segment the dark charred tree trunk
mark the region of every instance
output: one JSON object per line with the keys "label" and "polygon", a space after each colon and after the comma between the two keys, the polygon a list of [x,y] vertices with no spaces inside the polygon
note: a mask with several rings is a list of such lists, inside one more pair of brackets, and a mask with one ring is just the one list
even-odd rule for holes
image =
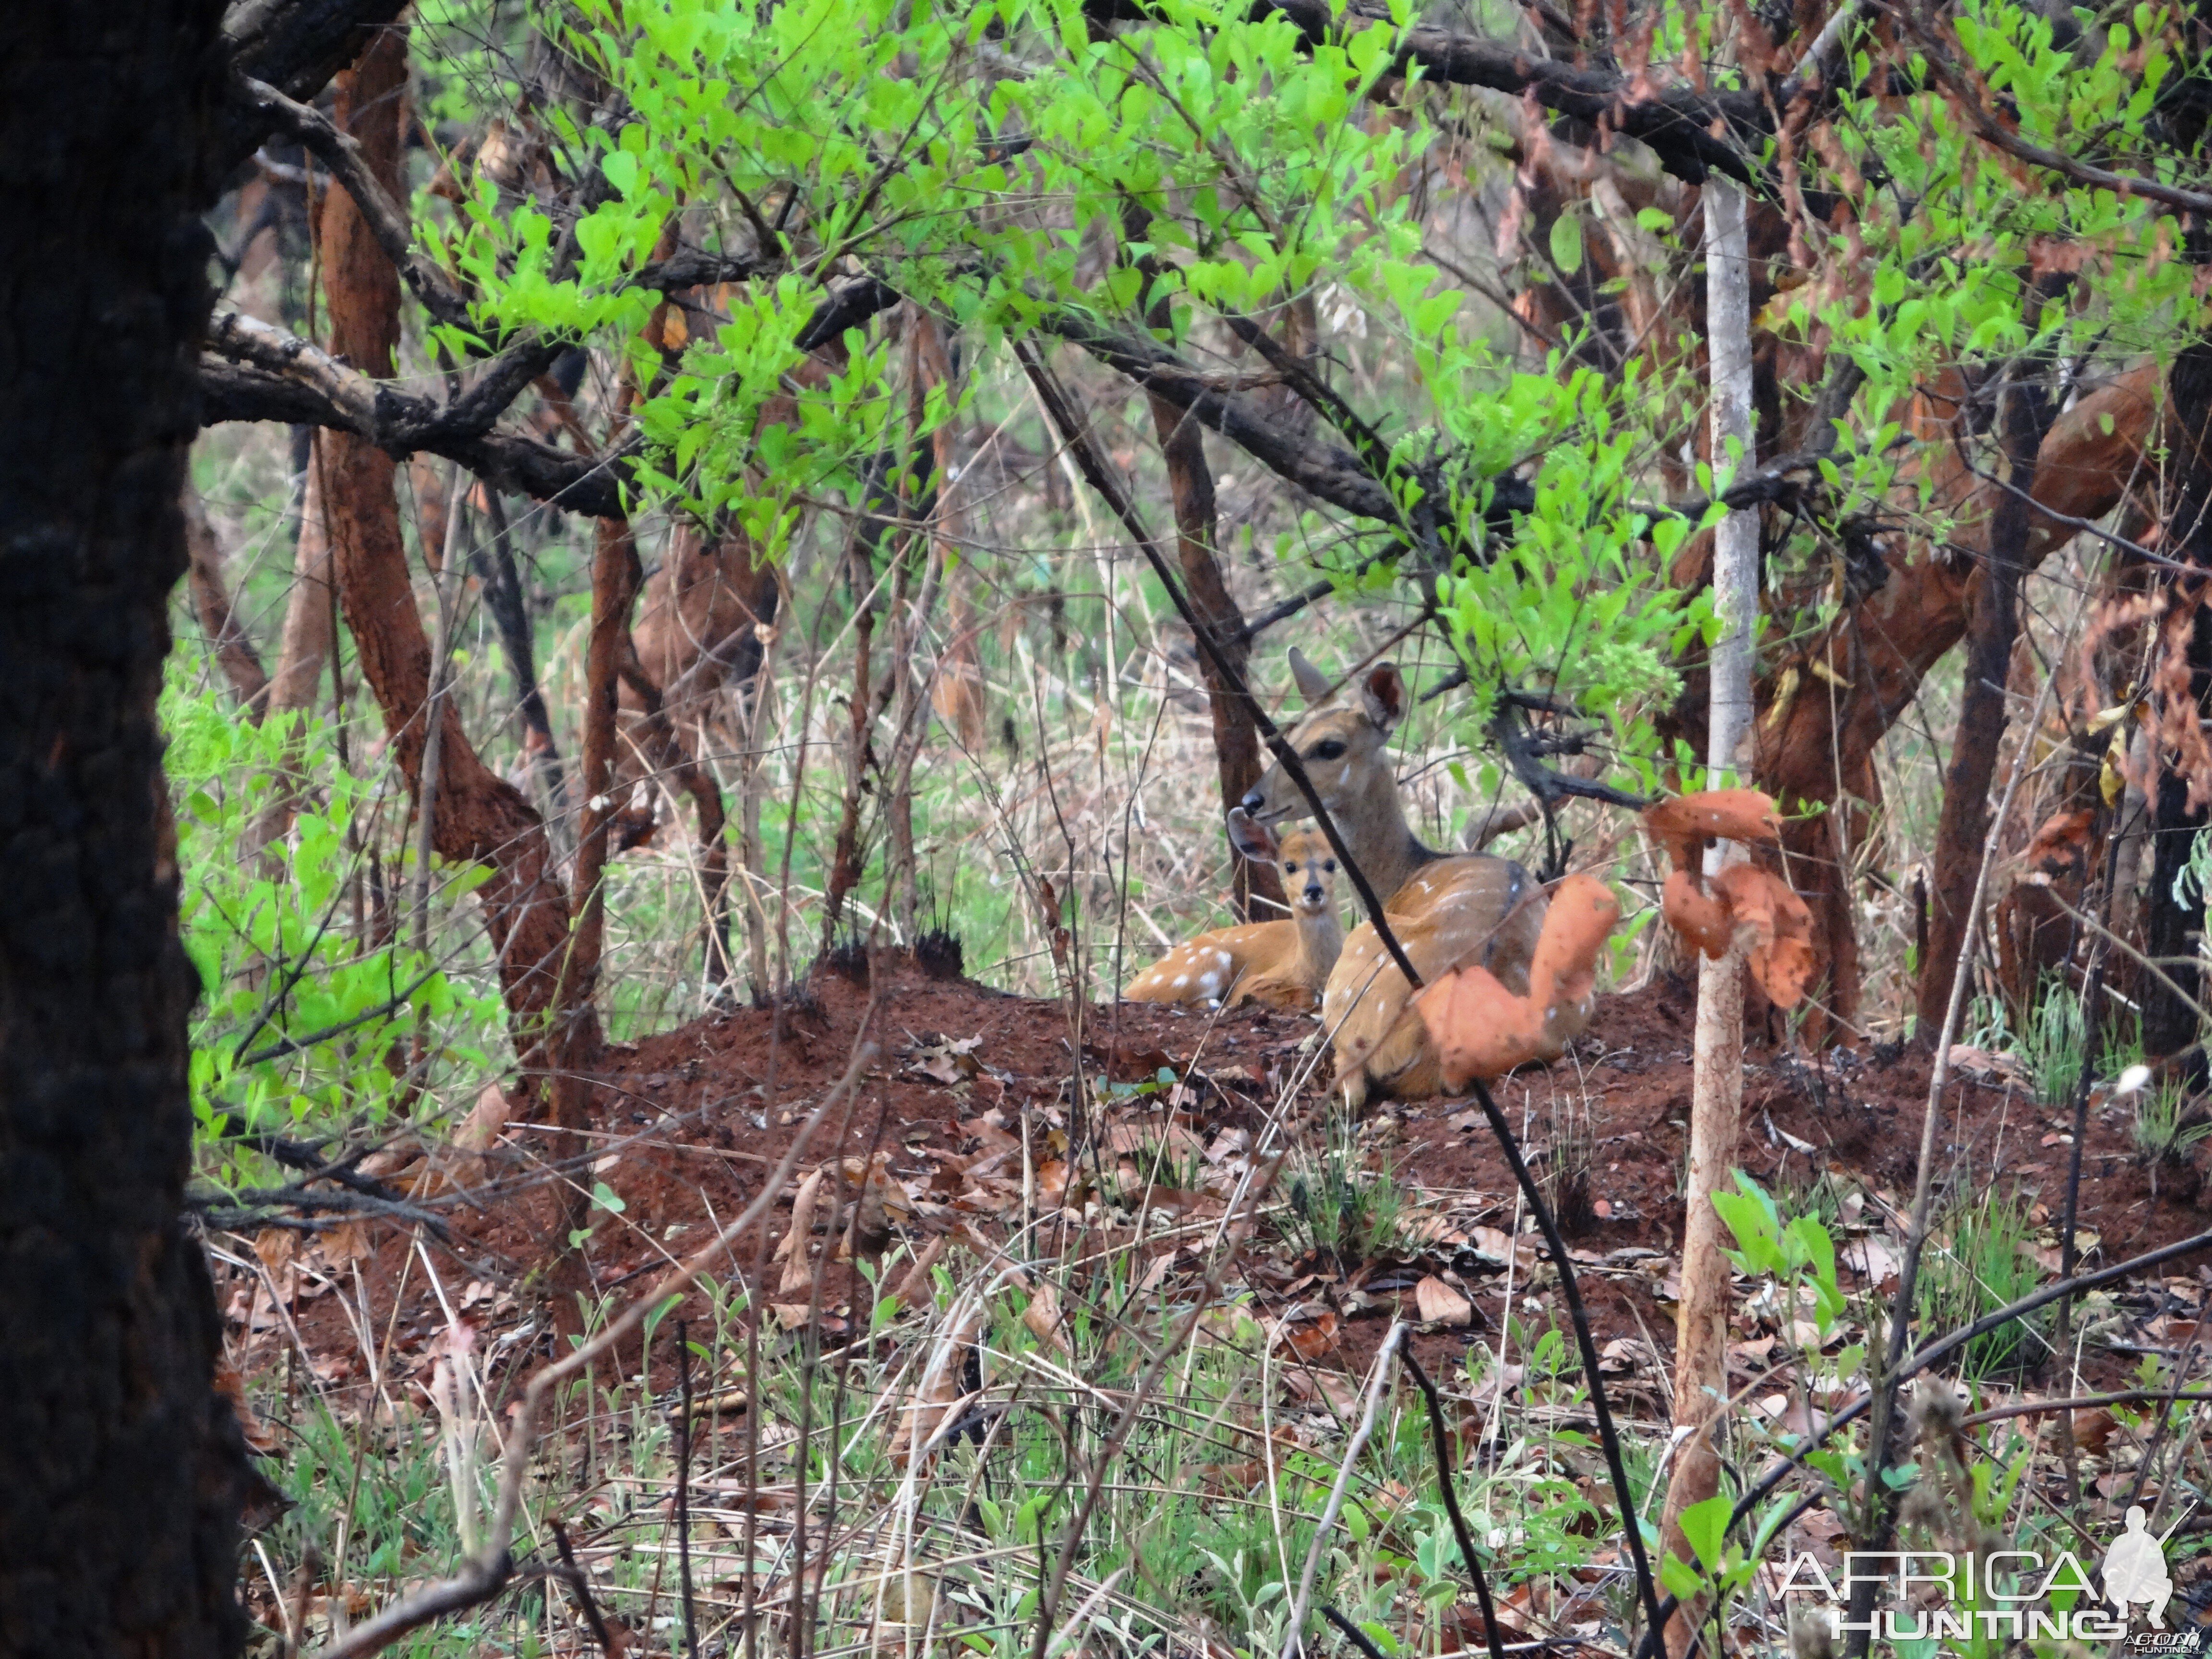
{"label": "dark charred tree trunk", "polygon": [[1931,1042],[1942,1030],[1966,939],[1970,909],[1990,832],[1990,793],[2007,720],[2007,690],[2014,647],[2019,635],[2019,592],[2027,568],[2037,459],[2051,418],[2049,397],[2023,363],[2000,392],[2000,475],[2012,488],[1996,497],[1987,538],[1987,562],[1969,623],[1962,701],[1940,812],[1934,855],[1927,953],[1921,958],[1917,999],[1917,1030]]}
{"label": "dark charred tree trunk", "polygon": [[[2143,985],[2143,1042],[2152,1057],[2176,1054],[2197,1042],[2202,979],[2197,954],[2207,916],[2205,894],[2192,884],[2176,893],[2197,836],[2208,822],[2207,808],[2191,803],[2192,782],[2212,788],[2212,779],[2192,780],[2184,768],[2182,751],[2160,745],[2151,800],[2152,875],[2145,902],[2144,949],[2173,985],[2146,974]],[[2207,580],[2212,578],[2212,346],[2198,342],[2179,353],[2170,374],[2165,498],[2166,550],[2172,556],[2207,570],[2209,578],[2177,576],[2176,604],[2195,607],[2185,625],[2186,665],[2168,665],[2156,677],[2160,688],[2186,684],[2187,710],[2160,709],[2159,727],[2168,730],[2202,720],[2212,682],[2212,614],[2208,614]],[[2201,1081],[2205,1064],[2200,1054],[2191,1063],[2191,1073]]]}
{"label": "dark charred tree trunk", "polygon": [[185,1019],[197,983],[176,933],[177,875],[155,714],[172,591],[187,567],[180,493],[198,410],[191,364],[210,305],[210,240],[197,219],[213,193],[205,157],[219,100],[219,0],[110,0],[106,5],[28,4],[0,8],[0,188],[10,225],[0,285],[0,854],[9,878],[0,923],[0,1653],[174,1659],[236,1653],[246,1631],[234,1586],[246,1458],[234,1418],[211,1383],[221,1329],[203,1255],[179,1221],[190,1146]]}

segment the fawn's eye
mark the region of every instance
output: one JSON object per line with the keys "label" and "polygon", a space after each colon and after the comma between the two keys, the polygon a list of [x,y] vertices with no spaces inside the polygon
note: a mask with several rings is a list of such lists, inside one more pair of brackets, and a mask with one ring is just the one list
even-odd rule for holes
{"label": "fawn's eye", "polygon": [[1295,874],[1298,866],[1295,861],[1286,861],[1284,866],[1285,873]]}
{"label": "fawn's eye", "polygon": [[1326,872],[1334,874],[1337,869],[1334,860],[1325,861],[1323,867]]}
{"label": "fawn's eye", "polygon": [[1309,756],[1311,760],[1329,761],[1340,758],[1346,753],[1346,745],[1340,739],[1328,739],[1317,744]]}

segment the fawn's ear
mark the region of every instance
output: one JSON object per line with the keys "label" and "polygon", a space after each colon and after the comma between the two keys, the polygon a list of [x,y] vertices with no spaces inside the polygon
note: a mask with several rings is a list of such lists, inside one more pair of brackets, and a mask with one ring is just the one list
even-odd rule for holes
{"label": "fawn's ear", "polygon": [[1240,806],[1231,809],[1227,816],[1227,824],[1230,839],[1237,852],[1248,860],[1265,863],[1273,861],[1279,853],[1276,838],[1267,827],[1255,821]]}
{"label": "fawn's ear", "polygon": [[1379,728],[1387,732],[1395,726],[1406,713],[1407,689],[1395,664],[1385,662],[1374,666],[1361,681],[1360,690],[1363,707],[1370,720]]}
{"label": "fawn's ear", "polygon": [[1328,677],[1312,665],[1297,647],[1292,646],[1286,653],[1295,684],[1310,706],[1317,706],[1328,698],[1332,688]]}

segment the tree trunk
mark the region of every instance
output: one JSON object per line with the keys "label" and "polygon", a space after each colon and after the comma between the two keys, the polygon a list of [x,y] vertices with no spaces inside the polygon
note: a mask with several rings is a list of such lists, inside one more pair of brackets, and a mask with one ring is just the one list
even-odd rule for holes
{"label": "tree trunk", "polygon": [[[1742,1088],[1743,961],[1734,945],[1717,963],[1699,955],[1698,994],[1693,1037],[1693,1084],[1674,1384],[1674,1425],[1694,1431],[1679,1443],[1663,1510],[1662,1553],[1695,1563],[1679,1522],[1682,1511],[1717,1493],[1721,1459],[1715,1440],[1726,1398],[1725,1356],[1731,1273],[1723,1249],[1726,1232],[1711,1200],[1735,1161]],[[1717,467],[1735,446],[1740,468],[1754,462],[1746,205],[1739,187],[1717,175],[1705,184],[1711,448]],[[1717,527],[1712,588],[1723,631],[1710,657],[1708,765],[1714,786],[1734,767],[1752,722],[1755,626],[1759,609],[1759,514],[1735,511]],[[1671,1659],[1687,1653],[1706,1610],[1694,1601],[1668,1622],[1664,1635]],[[1707,874],[1718,872],[1727,851],[1717,846],[1706,853]]]}
{"label": "tree trunk", "polygon": [[[434,842],[441,857],[489,866],[494,876],[478,890],[523,1070],[541,1071],[569,1053],[596,1048],[599,1026],[589,1006],[559,1001],[568,940],[567,895],[556,871],[542,819],[517,790],[489,770],[468,741],[453,702],[443,701]],[[408,571],[395,490],[396,464],[386,453],[348,433],[324,432],[317,458],[334,579],[364,678],[380,708],[396,759],[410,791],[420,791],[432,655]],[[323,234],[332,347],[365,373],[388,378],[398,341],[398,278],[349,198],[334,188],[325,204]],[[354,67],[338,76],[336,119],[362,143],[378,174],[396,196],[407,64],[406,31],[396,26],[379,33]]]}
{"label": "tree trunk", "polygon": [[[1225,657],[1241,678],[1248,676],[1249,649],[1243,616],[1224,580],[1216,553],[1218,520],[1213,477],[1204,451],[1203,428],[1172,405],[1157,398],[1148,400],[1166,465],[1176,523],[1179,563],[1186,590]],[[1210,653],[1200,647],[1197,656],[1207,696],[1224,816],[1255,784],[1263,770],[1257,732],[1250,708],[1235,694]],[[1274,866],[1232,856],[1234,906],[1239,919],[1262,921],[1289,914]]]}
{"label": "tree trunk", "polygon": [[332,587],[326,503],[320,476],[330,434],[319,430],[311,435],[298,532],[294,548],[294,570],[280,634],[277,664],[265,702],[269,713],[282,714],[312,708],[319,694],[324,669],[334,648],[336,608]]}
{"label": "tree trunk", "polygon": [[1931,1040],[1943,1024],[1963,948],[1988,825],[1989,793],[2008,717],[2007,686],[2019,625],[2019,593],[2026,569],[2038,451],[2049,426],[2049,401],[2040,386],[2025,378],[2032,364],[2017,364],[2002,394],[2000,475],[2020,494],[2001,493],[1994,501],[1986,539],[1988,562],[1969,625],[1962,699],[1931,862],[1928,950],[1921,963],[1917,997],[1917,1030]]}
{"label": "tree trunk", "polygon": [[[2203,582],[2175,576],[2173,587],[2187,580],[2195,592],[2176,594],[2161,647],[2167,656],[2153,675],[2160,702],[2154,734],[2157,775],[2150,794],[2152,872],[2145,903],[2144,949],[2174,982],[2173,989],[2149,974],[2143,981],[2143,1042],[2152,1057],[2176,1054],[2198,1040],[2201,940],[2206,921],[2206,895],[2193,884],[2179,884],[2197,836],[2209,821],[2203,797],[2212,791],[2212,777],[2203,777],[2202,719],[2212,683],[2212,614],[2208,614]],[[2162,521],[2169,527],[2171,556],[2212,571],[2212,347],[2199,342],[2180,352],[2171,372]],[[2199,1054],[2191,1062],[2191,1074],[2201,1081],[2205,1062]],[[2179,736],[2187,748],[2166,740]]]}
{"label": "tree trunk", "polygon": [[574,875],[576,908],[572,946],[563,964],[563,1006],[580,1006],[594,997],[604,936],[604,878],[612,823],[622,803],[612,798],[617,738],[618,690],[623,663],[630,646],[628,620],[643,576],[628,520],[598,520],[592,576],[592,615],[586,652],[581,765],[585,801]]}
{"label": "tree trunk", "polygon": [[269,680],[251,637],[236,614],[224,580],[222,546],[198,494],[187,481],[182,497],[190,561],[188,584],[195,611],[206,641],[248,717],[258,722],[264,711]]}
{"label": "tree trunk", "polygon": [[[1826,969],[1826,1001],[1841,1021],[1855,1019],[1861,990],[1852,915],[1849,855],[1871,828],[1865,808],[1881,800],[1874,756],[1896,718],[1911,706],[1923,678],[1965,635],[1981,578],[1979,561],[1937,558],[1926,545],[1899,536],[1885,538],[1879,556],[1851,566],[1843,609],[1828,628],[1793,648],[1778,649],[1758,687],[1755,782],[1781,801],[1832,802],[1835,811],[1784,821],[1784,848],[1789,868],[1814,915],[1814,945]],[[2095,519],[2112,510],[2141,472],[2143,445],[2158,408],[2161,374],[2151,363],[2091,392],[2054,422],[2039,453],[2033,492],[2039,504],[2069,516]],[[1956,538],[1969,553],[1978,549],[2002,492],[1965,472],[1947,438],[1948,410],[1931,395],[1893,412],[1932,474],[1934,510],[1954,513],[1962,526]],[[2033,514],[2023,564],[2028,572],[2075,533],[2070,526]],[[1695,696],[1701,675],[1686,676],[1686,695]],[[1809,1018],[1807,1030],[1818,1036],[1821,1023]]]}
{"label": "tree trunk", "polygon": [[222,98],[215,55],[222,7],[210,0],[115,0],[0,8],[0,187],[11,232],[0,265],[0,848],[9,878],[0,920],[0,1653],[190,1659],[236,1653],[247,1629],[234,1592],[245,1456],[234,1414],[211,1385],[222,1333],[201,1249],[179,1222],[190,1156],[186,1017],[198,982],[176,936],[177,874],[155,714],[173,589],[188,565],[180,495],[198,407],[191,364],[211,298],[204,277],[213,246],[198,218],[214,194],[200,158]]}

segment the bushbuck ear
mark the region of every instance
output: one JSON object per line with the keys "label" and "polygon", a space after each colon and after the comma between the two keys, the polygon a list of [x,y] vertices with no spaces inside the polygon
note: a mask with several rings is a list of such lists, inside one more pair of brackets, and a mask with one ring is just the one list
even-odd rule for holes
{"label": "bushbuck ear", "polygon": [[1231,809],[1226,816],[1230,839],[1236,851],[1249,860],[1264,863],[1273,861],[1279,856],[1279,847],[1275,837],[1267,827],[1253,820],[1241,805]]}
{"label": "bushbuck ear", "polygon": [[1318,705],[1328,698],[1332,690],[1330,680],[1310,663],[1297,647],[1292,646],[1286,653],[1295,684],[1310,706]]}
{"label": "bushbuck ear", "polygon": [[1394,663],[1379,664],[1369,672],[1361,683],[1362,704],[1369,718],[1377,727],[1388,732],[1401,719],[1406,710],[1407,693],[1404,683]]}

